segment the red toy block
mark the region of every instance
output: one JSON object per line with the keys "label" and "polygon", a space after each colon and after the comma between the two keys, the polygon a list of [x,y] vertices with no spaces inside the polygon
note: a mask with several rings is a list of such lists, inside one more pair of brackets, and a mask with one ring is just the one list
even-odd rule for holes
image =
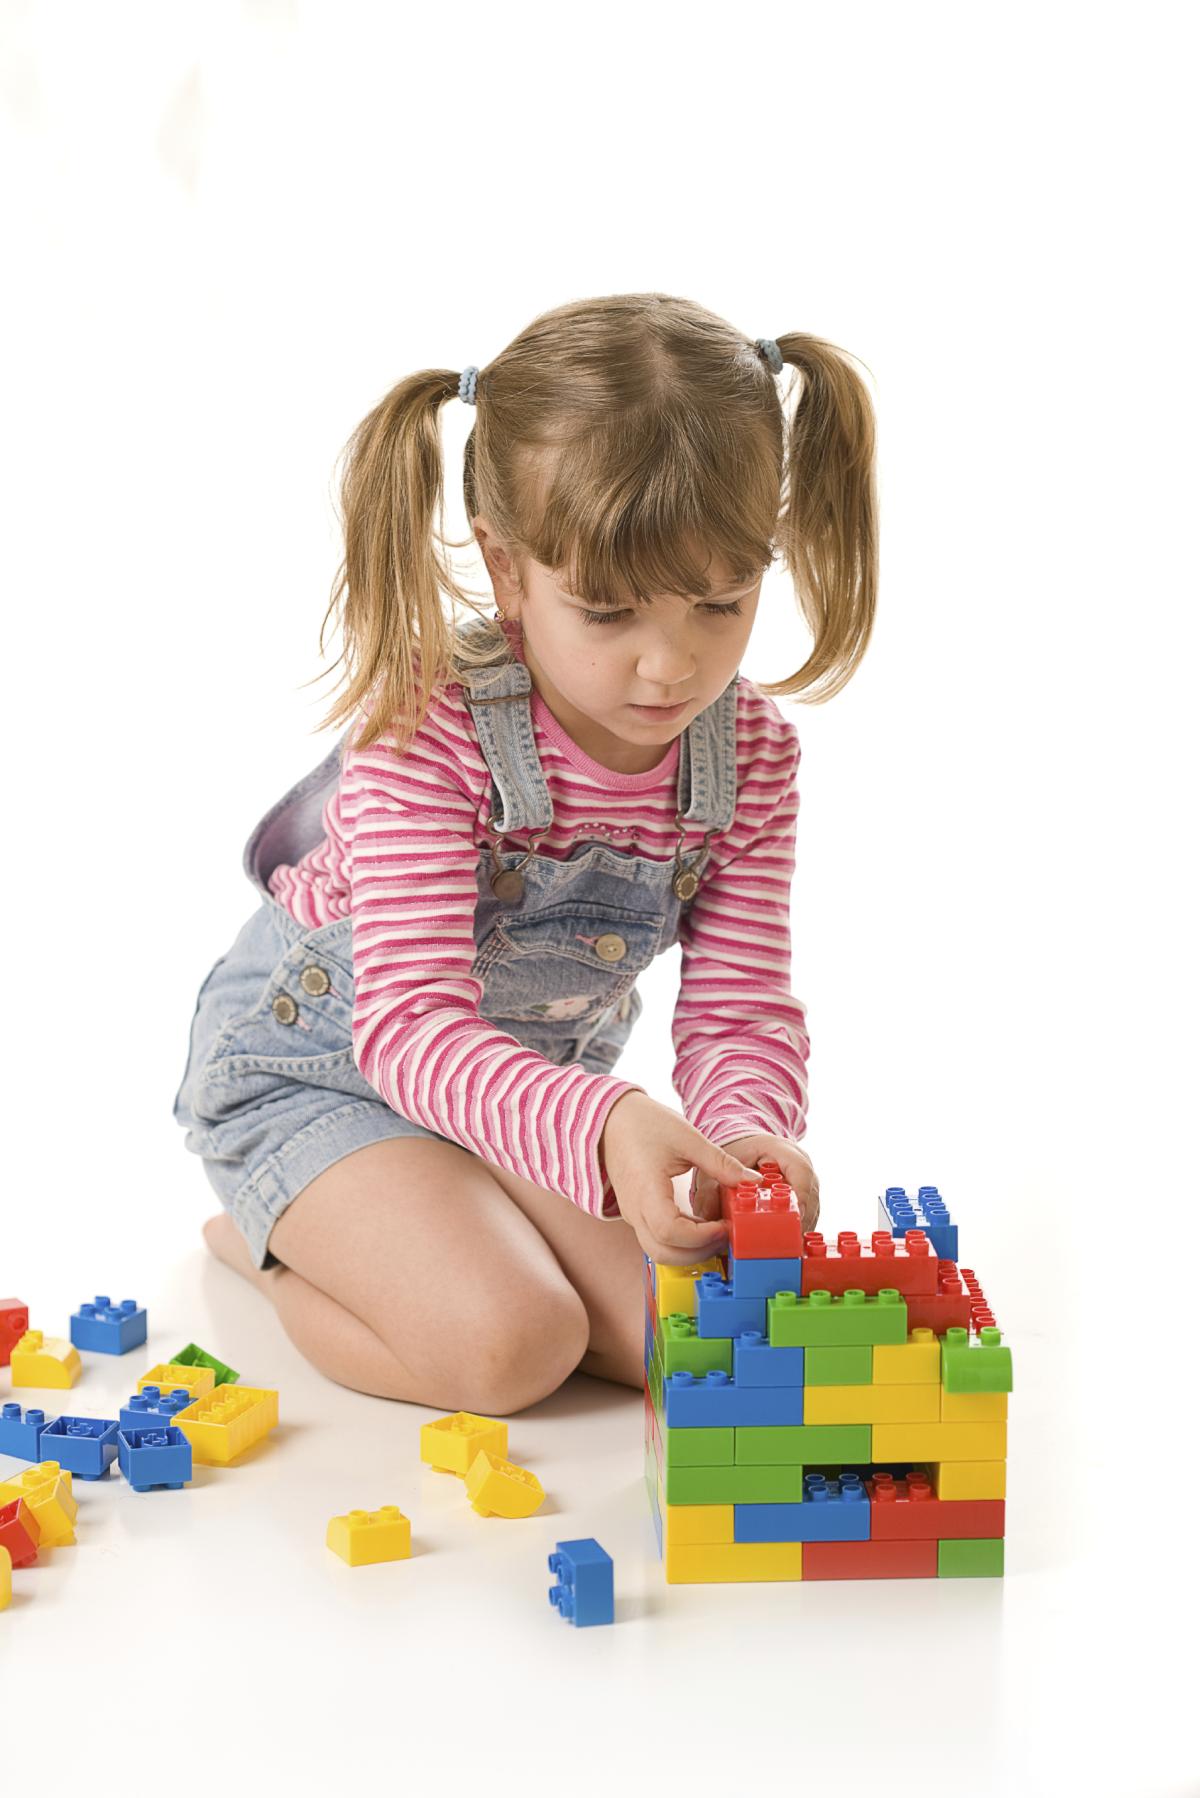
{"label": "red toy block", "polygon": [[906,1300],[914,1295],[933,1296],[938,1288],[938,1265],[925,1232],[917,1230],[906,1232],[903,1246],[886,1231],[873,1232],[868,1250],[853,1231],[839,1232],[833,1249],[819,1231],[807,1234],[803,1237],[801,1291],[806,1294],[821,1288],[839,1296],[849,1289],[861,1289],[869,1295],[877,1295],[885,1286],[897,1289]]}
{"label": "red toy block", "polygon": [[802,1568],[802,1580],[820,1579],[937,1578],[938,1550],[937,1540],[874,1540],[851,1542],[804,1542]]}
{"label": "red toy block", "polygon": [[940,1337],[951,1327],[970,1328],[972,1299],[954,1262],[942,1260],[937,1263],[938,1282],[936,1292],[928,1295],[915,1295],[908,1299],[908,1328],[930,1328]]}
{"label": "red toy block", "polygon": [[10,1365],[12,1349],[29,1328],[29,1308],[20,1300],[12,1298],[0,1300],[0,1366]]}
{"label": "red toy block", "polygon": [[961,1273],[962,1282],[966,1287],[971,1300],[970,1327],[977,1335],[985,1327],[996,1327],[996,1321],[983,1293],[982,1288],[973,1270],[962,1268]]}
{"label": "red toy block", "polygon": [[902,1541],[994,1538],[1004,1536],[1005,1500],[945,1500],[936,1498],[931,1481],[925,1475],[914,1472],[901,1479],[885,1473],[867,1477],[865,1483],[871,1507],[870,1522],[871,1540]]}
{"label": "red toy block", "polygon": [[735,1187],[721,1186],[720,1193],[723,1219],[730,1248],[737,1259],[746,1260],[798,1256],[802,1254],[803,1214],[793,1190],[785,1179],[772,1173],[775,1164],[763,1164],[761,1171],[770,1176],[761,1186],[745,1180]]}
{"label": "red toy block", "polygon": [[23,1498],[18,1498],[0,1508],[0,1546],[7,1550],[14,1568],[29,1564],[36,1559],[37,1548],[41,1534],[41,1527],[37,1517]]}

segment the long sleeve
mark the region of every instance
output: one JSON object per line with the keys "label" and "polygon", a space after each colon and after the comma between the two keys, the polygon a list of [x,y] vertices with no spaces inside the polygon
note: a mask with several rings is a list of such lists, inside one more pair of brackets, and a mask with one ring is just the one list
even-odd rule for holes
{"label": "long sleeve", "polygon": [[806,1129],[808,1037],[804,1004],[790,992],[790,889],[794,872],[800,748],[795,728],[773,706],[774,717],[759,717],[760,740],[749,746],[739,782],[738,812],[748,814],[746,843],[704,878],[681,922],[681,983],[671,1028],[676,1059],[672,1079],[686,1117],[708,1138],[720,1144],[759,1130],[797,1140]]}
{"label": "long sleeve", "polygon": [[337,828],[342,838],[351,912],[355,993],[352,1033],[354,1059],[362,1074],[392,1108],[511,1172],[562,1195],[592,1215],[615,1216],[617,1204],[600,1156],[600,1138],[609,1110],[623,1092],[645,1089],[620,1078],[589,1073],[578,1064],[558,1066],[478,1015],[483,983],[472,974],[479,846],[474,832],[484,786],[464,759],[453,711],[435,708],[401,756],[387,737],[364,750],[348,746],[339,783]]}

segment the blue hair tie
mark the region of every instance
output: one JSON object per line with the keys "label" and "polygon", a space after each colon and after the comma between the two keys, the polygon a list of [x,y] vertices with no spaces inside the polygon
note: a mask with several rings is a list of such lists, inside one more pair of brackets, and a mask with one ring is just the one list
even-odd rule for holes
{"label": "blue hair tie", "polygon": [[765,359],[773,374],[778,375],[784,366],[782,354],[776,341],[769,338],[760,338],[755,341],[755,346]]}
{"label": "blue hair tie", "polygon": [[476,405],[476,387],[479,370],[478,366],[467,366],[460,375],[458,394],[459,398],[469,404]]}

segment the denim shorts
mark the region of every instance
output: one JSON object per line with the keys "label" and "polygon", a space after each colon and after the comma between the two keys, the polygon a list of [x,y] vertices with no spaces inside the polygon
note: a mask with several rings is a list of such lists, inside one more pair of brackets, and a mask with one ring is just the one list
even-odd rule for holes
{"label": "denim shorts", "polygon": [[307,930],[273,899],[265,898],[202,982],[192,1021],[186,1069],[174,1101],[174,1119],[186,1129],[185,1148],[200,1156],[212,1187],[244,1236],[257,1267],[278,1265],[267,1245],[274,1223],[298,1192],[331,1164],[367,1144],[404,1136],[452,1142],[392,1109],[357,1070],[351,1045],[353,994],[350,917]]}

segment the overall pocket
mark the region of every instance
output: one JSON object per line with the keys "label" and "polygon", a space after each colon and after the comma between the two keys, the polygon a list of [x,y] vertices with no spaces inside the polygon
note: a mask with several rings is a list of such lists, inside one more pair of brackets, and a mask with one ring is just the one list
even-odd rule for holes
{"label": "overall pocket", "polygon": [[516,1022],[592,1022],[618,1003],[658,952],[664,923],[659,915],[591,902],[584,907],[569,902],[546,908],[527,917],[517,913],[496,924],[481,945],[471,972],[484,983],[479,1009],[489,1019]]}

